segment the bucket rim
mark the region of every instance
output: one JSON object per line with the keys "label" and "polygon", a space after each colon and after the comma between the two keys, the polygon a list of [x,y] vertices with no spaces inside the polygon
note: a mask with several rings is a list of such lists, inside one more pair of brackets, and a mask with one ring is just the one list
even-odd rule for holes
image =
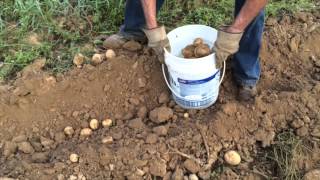
{"label": "bucket rim", "polygon": [[[190,62],[203,61],[207,60],[210,56],[215,56],[215,53],[213,52],[210,54],[206,56],[199,58],[185,58],[174,55],[165,48],[164,47],[164,51],[166,55],[173,57],[175,57],[175,59],[179,61],[188,63],[188,61]],[[174,29],[170,31],[167,35],[169,36],[170,34],[171,33],[176,30],[181,28],[192,27],[203,27],[208,28],[214,31],[216,31],[218,30],[214,28],[206,25],[198,24],[187,24],[189,25],[184,25]]]}

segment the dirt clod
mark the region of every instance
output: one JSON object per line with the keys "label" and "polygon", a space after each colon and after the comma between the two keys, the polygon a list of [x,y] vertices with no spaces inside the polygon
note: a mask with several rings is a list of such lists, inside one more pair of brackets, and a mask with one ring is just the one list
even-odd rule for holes
{"label": "dirt clod", "polygon": [[27,136],[25,135],[20,135],[15,137],[11,140],[16,143],[22,142],[27,140]]}
{"label": "dirt clod", "polygon": [[17,144],[13,142],[8,141],[6,142],[5,142],[3,150],[3,153],[4,157],[8,157],[12,154],[15,153],[16,149],[17,151]]}
{"label": "dirt clod", "polygon": [[173,110],[170,108],[164,107],[160,107],[155,109],[150,112],[149,117],[151,121],[158,124],[161,123],[165,122],[171,118],[172,118],[173,114]]}
{"label": "dirt clod", "polygon": [[155,176],[164,177],[166,175],[167,169],[166,171],[167,167],[167,166],[165,162],[158,160],[152,160],[149,165],[149,169],[150,173],[151,174]]}
{"label": "dirt clod", "polygon": [[315,180],[320,178],[320,169],[316,169],[312,170],[308,172],[304,175],[303,180]]}
{"label": "dirt clod", "polygon": [[195,162],[195,161],[188,159],[183,163],[183,164],[186,169],[190,172],[194,174],[198,172],[200,169],[200,165]]}
{"label": "dirt clod", "polygon": [[26,154],[30,154],[34,153],[35,150],[34,149],[30,143],[26,141],[19,143],[18,144],[18,150]]}
{"label": "dirt clod", "polygon": [[303,137],[307,135],[308,135],[308,131],[309,129],[308,128],[304,126],[305,127],[302,127],[296,130],[296,134],[301,137]]}
{"label": "dirt clod", "polygon": [[124,50],[125,49],[131,51],[137,51],[142,49],[142,48],[141,44],[135,41],[132,40],[127,42],[123,45]]}
{"label": "dirt clod", "polygon": [[155,144],[158,140],[158,135],[156,134],[149,134],[146,138],[146,143],[151,144]]}
{"label": "dirt clod", "polygon": [[148,111],[147,113],[148,110],[146,106],[141,106],[143,107],[140,107],[137,113],[138,118],[139,118],[143,119],[146,118]]}
{"label": "dirt clod", "polygon": [[165,127],[167,126],[158,126],[153,128],[153,132],[157,134],[159,136],[166,136],[168,132],[167,128]]}
{"label": "dirt clod", "polygon": [[176,167],[176,168],[173,174],[172,175],[172,179],[175,180],[183,180],[184,176],[183,170],[179,167]]}
{"label": "dirt clod", "polygon": [[37,163],[45,163],[49,161],[49,157],[50,158],[48,153],[44,152],[38,152],[40,153],[36,153],[32,154],[31,158],[32,162]]}
{"label": "dirt clod", "polygon": [[158,100],[159,103],[162,104],[168,103],[170,99],[169,100],[169,96],[168,92],[162,92],[159,97]]}
{"label": "dirt clod", "polygon": [[297,119],[295,120],[291,123],[291,126],[296,129],[301,128],[303,125],[304,127],[304,121],[300,120],[301,119]]}
{"label": "dirt clod", "polygon": [[145,127],[145,124],[143,123],[141,118],[138,118],[130,120],[128,126],[133,129],[141,129]]}

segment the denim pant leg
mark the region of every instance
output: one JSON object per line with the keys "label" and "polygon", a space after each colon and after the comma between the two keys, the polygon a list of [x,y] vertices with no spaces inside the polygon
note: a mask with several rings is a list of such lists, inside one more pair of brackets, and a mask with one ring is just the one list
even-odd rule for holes
{"label": "denim pant leg", "polygon": [[[246,86],[255,86],[259,80],[261,71],[260,67],[259,56],[264,25],[264,11],[261,11],[258,16],[254,19],[246,29],[240,42],[240,47],[238,52],[234,56],[232,61],[233,65],[234,78],[239,85]],[[236,0],[235,11],[236,16],[240,11],[246,0]]]}
{"label": "denim pant leg", "polygon": [[[126,0],[125,15],[124,24],[121,26],[120,30],[120,34],[124,35],[125,36],[140,36],[144,37],[145,36],[141,29],[141,28],[145,26],[145,19],[143,10],[142,5],[140,0]],[[157,0],[157,14],[164,2],[164,0]]]}

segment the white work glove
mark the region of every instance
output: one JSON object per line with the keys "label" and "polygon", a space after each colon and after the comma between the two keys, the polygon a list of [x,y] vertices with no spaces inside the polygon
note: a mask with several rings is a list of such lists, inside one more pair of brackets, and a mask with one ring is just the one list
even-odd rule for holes
{"label": "white work glove", "polygon": [[213,48],[214,53],[215,51],[216,65],[218,69],[222,67],[224,61],[226,61],[229,56],[235,53],[239,50],[239,43],[242,37],[243,33],[230,33],[225,31],[226,27],[221,29],[218,32],[218,36]]}
{"label": "white work glove", "polygon": [[147,37],[148,41],[148,47],[152,48],[157,56],[158,60],[162,63],[164,63],[164,48],[166,48],[169,52],[170,50],[170,46],[164,26],[163,26],[152,29],[143,29],[143,30]]}

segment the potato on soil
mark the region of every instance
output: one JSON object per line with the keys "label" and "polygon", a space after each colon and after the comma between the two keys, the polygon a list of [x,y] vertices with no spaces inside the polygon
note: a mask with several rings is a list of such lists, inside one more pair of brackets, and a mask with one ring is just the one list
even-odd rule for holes
{"label": "potato on soil", "polygon": [[109,136],[102,138],[101,142],[104,144],[111,144],[113,141],[113,137]]}
{"label": "potato on soil", "polygon": [[72,154],[69,156],[69,160],[74,163],[78,162],[79,158],[79,156],[78,155],[73,153],[74,154]]}
{"label": "potato on soil", "polygon": [[68,136],[72,136],[74,132],[74,131],[73,127],[69,126],[68,126],[64,128],[64,133]]}
{"label": "potato on soil", "polygon": [[93,65],[97,65],[102,63],[104,59],[105,58],[103,54],[94,54],[91,60],[91,62]]}
{"label": "potato on soil", "polygon": [[74,64],[78,67],[82,67],[83,64],[85,60],[85,56],[80,53],[79,53],[75,55],[73,61]]}
{"label": "potato on soil", "polygon": [[189,45],[187,46],[182,50],[182,54],[184,58],[194,58],[195,56],[194,51],[195,53],[195,46],[193,45]]}
{"label": "potato on soil", "polygon": [[90,136],[92,134],[92,130],[89,128],[85,128],[80,131],[80,136]]}
{"label": "potato on soil", "polygon": [[226,152],[224,156],[225,161],[230,165],[239,165],[241,161],[241,158],[239,154],[238,153],[238,152],[231,150],[227,152]]}
{"label": "potato on soil", "polygon": [[107,59],[111,59],[115,57],[116,57],[116,55],[114,51],[115,50],[109,49],[108,49],[105,54],[105,55]]}
{"label": "potato on soil", "polygon": [[111,119],[106,119],[102,121],[102,126],[106,128],[112,126],[112,122],[113,123]]}
{"label": "potato on soil", "polygon": [[89,124],[90,128],[93,130],[95,130],[99,128],[99,121],[96,119],[92,119]]}
{"label": "potato on soil", "polygon": [[197,46],[194,51],[195,56],[198,58],[206,56],[210,54],[211,52],[209,46],[207,44],[204,44]]}
{"label": "potato on soil", "polygon": [[201,38],[196,38],[193,43],[194,46],[197,46],[204,43],[203,39]]}

